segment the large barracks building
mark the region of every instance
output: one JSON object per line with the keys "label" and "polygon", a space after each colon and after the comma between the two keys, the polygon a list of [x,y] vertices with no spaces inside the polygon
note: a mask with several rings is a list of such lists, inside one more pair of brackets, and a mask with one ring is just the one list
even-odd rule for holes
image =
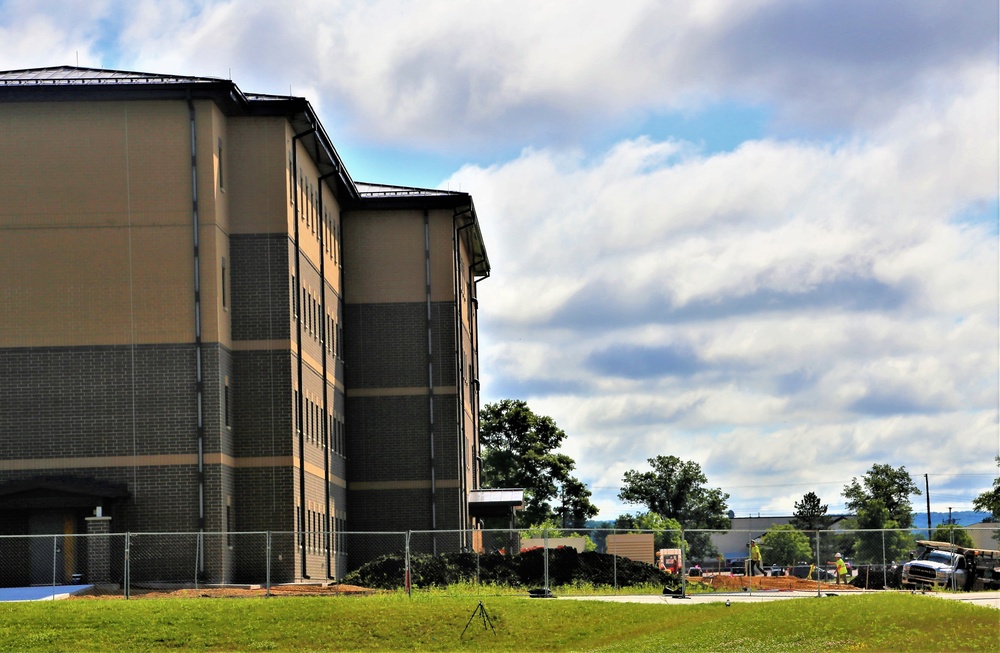
{"label": "large barracks building", "polygon": [[0,72],[0,534],[277,531],[297,533],[285,554],[290,578],[333,578],[339,573],[337,533],[348,531],[472,529],[468,499],[477,487],[478,360],[476,284],[491,271],[471,196],[461,193],[354,182],[306,98],[245,93],[229,80],[61,67]]}

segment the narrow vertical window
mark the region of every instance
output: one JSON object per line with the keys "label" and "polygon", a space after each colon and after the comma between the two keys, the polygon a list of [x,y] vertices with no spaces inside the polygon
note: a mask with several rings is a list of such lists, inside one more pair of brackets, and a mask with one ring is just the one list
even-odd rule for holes
{"label": "narrow vertical window", "polygon": [[223,161],[223,142],[220,137],[218,140],[218,185],[220,189],[224,189]]}
{"label": "narrow vertical window", "polygon": [[221,300],[223,309],[228,309],[227,292],[227,267],[226,258],[222,256],[221,265]]}
{"label": "narrow vertical window", "polygon": [[230,389],[228,377],[226,378],[224,388],[224,404],[223,408],[224,416],[224,422],[226,427],[231,427],[231,412]]}

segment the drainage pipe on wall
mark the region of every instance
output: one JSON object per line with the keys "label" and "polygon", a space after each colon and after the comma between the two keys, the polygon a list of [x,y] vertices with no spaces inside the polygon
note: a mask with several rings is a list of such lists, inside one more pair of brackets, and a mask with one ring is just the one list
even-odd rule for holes
{"label": "drainage pipe on wall", "polygon": [[[458,399],[456,408],[458,424],[457,436],[459,449],[458,462],[458,476],[461,488],[465,486],[460,481],[465,477],[466,457],[466,443],[467,435],[464,416],[466,400],[465,387],[466,368],[463,343],[464,327],[462,319],[461,290],[465,272],[462,265],[461,248],[461,231],[475,225],[474,220],[455,227],[458,220],[471,213],[471,209],[466,209],[453,215],[453,266],[455,278],[454,296],[455,300],[454,326],[456,337],[456,379]],[[458,499],[459,521],[464,536],[468,519],[467,496],[460,491]],[[475,379],[469,379],[471,384]],[[465,488],[466,492],[472,488]]]}
{"label": "drainage pipe on wall", "polygon": [[[430,245],[430,232],[429,213],[425,208],[424,215],[425,249],[426,305],[427,331],[427,357],[428,379],[429,418],[430,472],[431,529],[435,531],[437,527],[436,512],[436,485],[434,396],[432,295]],[[436,539],[435,537],[433,552],[436,556]]]}
{"label": "drainage pipe on wall", "polygon": [[304,448],[305,440],[303,427],[304,415],[304,403],[302,334],[303,312],[306,308],[301,301],[301,251],[299,235],[300,208],[298,180],[299,174],[297,159],[297,144],[298,140],[315,132],[315,126],[292,137],[292,169],[294,195],[293,210],[293,230],[296,286],[292,289],[296,294],[293,301],[299,308],[296,318],[297,366],[298,401],[295,408],[297,412],[296,425],[299,454],[299,499],[298,522],[301,577],[307,580],[306,539],[305,531],[306,523],[305,514],[306,508],[305,485],[305,465]]}
{"label": "drainage pipe on wall", "polygon": [[[325,180],[334,175],[339,175],[339,169],[318,178],[319,191],[318,208],[320,225],[319,232],[320,270],[321,286],[320,299],[322,318],[320,322],[320,339],[322,368],[321,372],[323,387],[322,399],[324,458],[324,490],[326,519],[324,525],[324,536],[327,578],[333,578],[331,551],[331,494],[330,490],[331,478],[331,443],[330,420],[328,416],[329,404],[327,382],[328,367],[327,363],[328,351],[328,341],[331,335],[327,330],[327,326],[325,254],[326,220],[324,212],[323,187]],[[334,366],[334,376],[336,376],[336,366]],[[336,404],[334,400],[334,414],[336,409]]]}
{"label": "drainage pipe on wall", "polygon": [[194,314],[196,370],[197,430],[198,523],[199,534],[198,551],[198,570],[203,576],[205,571],[205,562],[203,544],[205,521],[204,424],[204,410],[203,350],[201,324],[200,279],[200,239],[199,232],[200,226],[198,202],[196,116],[195,108],[189,92],[187,100],[189,114],[192,191],[192,215],[194,270]]}

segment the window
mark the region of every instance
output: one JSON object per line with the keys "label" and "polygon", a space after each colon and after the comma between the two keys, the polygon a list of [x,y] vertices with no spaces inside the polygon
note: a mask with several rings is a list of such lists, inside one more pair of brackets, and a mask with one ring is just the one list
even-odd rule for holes
{"label": "window", "polygon": [[227,296],[227,271],[226,258],[222,256],[221,265],[221,300],[223,309],[228,309]]}
{"label": "window", "polygon": [[298,298],[298,292],[295,275],[291,275],[291,283],[292,291],[291,289],[292,303],[293,317],[297,318],[299,313]]}
{"label": "window", "polygon": [[224,416],[224,423],[227,428],[231,427],[231,409],[230,392],[229,379],[226,377],[224,388],[224,404],[223,408]]}
{"label": "window", "polygon": [[218,172],[218,185],[220,189],[224,189],[223,161],[223,142],[220,137],[218,140],[218,164],[217,168]]}

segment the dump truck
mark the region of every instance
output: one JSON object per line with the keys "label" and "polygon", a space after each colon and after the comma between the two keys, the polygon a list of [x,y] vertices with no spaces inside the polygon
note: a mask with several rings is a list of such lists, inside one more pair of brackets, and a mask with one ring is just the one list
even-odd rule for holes
{"label": "dump truck", "polygon": [[661,549],[657,552],[659,560],[659,568],[664,571],[675,574],[681,570],[682,566],[682,554],[680,549]]}
{"label": "dump truck", "polygon": [[902,568],[901,579],[903,588],[942,588],[969,591],[1000,589],[1000,551],[964,547],[945,542],[925,540],[918,540],[919,552],[916,558],[905,563]]}

